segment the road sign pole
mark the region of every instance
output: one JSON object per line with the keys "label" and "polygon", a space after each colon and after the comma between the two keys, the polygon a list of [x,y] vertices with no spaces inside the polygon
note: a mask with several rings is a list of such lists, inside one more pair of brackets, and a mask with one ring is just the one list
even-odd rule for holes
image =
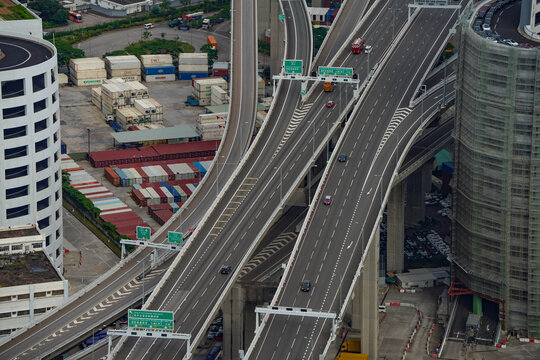
{"label": "road sign pole", "polygon": [[125,244],[122,243],[121,254],[121,260],[123,260],[124,259],[126,250],[125,249]]}

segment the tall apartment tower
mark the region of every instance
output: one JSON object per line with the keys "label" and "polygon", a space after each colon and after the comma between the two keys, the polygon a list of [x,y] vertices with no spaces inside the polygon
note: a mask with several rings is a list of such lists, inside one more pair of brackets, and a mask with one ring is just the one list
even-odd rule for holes
{"label": "tall apartment tower", "polygon": [[531,337],[540,337],[540,51],[490,41],[476,33],[469,22],[463,23],[460,30],[456,104],[454,193],[452,259],[453,276],[459,280],[469,289],[483,297],[499,303],[499,311],[508,330],[516,330]]}
{"label": "tall apartment tower", "polygon": [[59,109],[56,48],[35,34],[41,35],[41,29],[34,29],[34,35],[5,29],[28,29],[33,27],[17,24],[17,21],[0,21],[4,27],[0,27],[0,48],[2,55],[0,60],[0,226],[7,227],[17,225],[38,224],[41,233],[45,236],[46,250],[56,267],[62,270],[62,206]]}

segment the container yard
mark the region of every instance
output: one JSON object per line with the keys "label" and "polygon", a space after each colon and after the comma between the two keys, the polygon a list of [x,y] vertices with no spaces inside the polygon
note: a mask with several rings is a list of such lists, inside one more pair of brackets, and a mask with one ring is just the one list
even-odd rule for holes
{"label": "container yard", "polygon": [[192,95],[198,100],[199,104],[203,106],[207,105],[211,105],[212,91],[212,87],[220,88],[224,90],[228,89],[228,82],[221,77],[212,77],[210,78],[196,79],[192,80]]}
{"label": "container yard", "polygon": [[80,192],[88,199],[101,211],[99,216],[104,220],[116,225],[118,234],[127,236],[132,239],[135,239],[136,226],[149,226],[146,222],[137,215],[132,209],[119,199],[115,195],[75,162],[68,154],[63,154],[61,159],[62,165],[62,171],[67,172],[70,176],[71,181],[70,186],[76,189]]}
{"label": "container yard", "polygon": [[212,86],[211,89],[211,105],[218,105],[227,104],[229,103],[229,99],[228,92],[225,90],[217,86]]}
{"label": "container yard", "polygon": [[228,113],[214,113],[210,114],[200,114],[197,123],[197,129],[201,135],[203,141],[207,141],[221,139],[225,130]]}
{"label": "container yard", "polygon": [[76,86],[91,86],[100,85],[107,76],[104,60],[96,57],[91,57],[89,58],[84,58],[70,59],[69,63],[70,77],[71,82]]}
{"label": "container yard", "polygon": [[178,80],[189,80],[199,78],[204,78],[208,77],[208,53],[183,53],[179,54],[178,65]]}
{"label": "container yard", "polygon": [[125,55],[121,56],[111,56],[105,57],[105,63],[107,72],[107,76],[111,79],[121,79],[127,81],[141,81],[141,64],[139,60],[136,56],[132,55]]}

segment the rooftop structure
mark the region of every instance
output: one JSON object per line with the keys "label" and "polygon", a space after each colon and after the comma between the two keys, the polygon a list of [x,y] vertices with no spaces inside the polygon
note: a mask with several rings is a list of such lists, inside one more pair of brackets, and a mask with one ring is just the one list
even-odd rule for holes
{"label": "rooftop structure", "polygon": [[0,0],[0,34],[4,35],[11,34],[16,34],[33,37],[42,38],[42,21],[32,10],[25,7],[16,0]]}
{"label": "rooftop structure", "polygon": [[200,139],[200,135],[191,126],[185,125],[181,125],[172,127],[152,129],[147,130],[129,131],[114,133],[112,135],[115,141],[121,144],[132,143],[138,143],[150,145],[161,142],[172,143],[195,141]]}

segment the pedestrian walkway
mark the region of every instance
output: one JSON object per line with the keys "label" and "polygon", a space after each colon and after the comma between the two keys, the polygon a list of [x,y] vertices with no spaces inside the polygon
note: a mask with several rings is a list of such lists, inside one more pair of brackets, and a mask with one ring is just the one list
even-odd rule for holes
{"label": "pedestrian walkway", "polygon": [[63,208],[64,248],[64,278],[69,281],[69,294],[72,295],[90,283],[118,263],[120,259],[95,235],[87,228],[70,212]]}

